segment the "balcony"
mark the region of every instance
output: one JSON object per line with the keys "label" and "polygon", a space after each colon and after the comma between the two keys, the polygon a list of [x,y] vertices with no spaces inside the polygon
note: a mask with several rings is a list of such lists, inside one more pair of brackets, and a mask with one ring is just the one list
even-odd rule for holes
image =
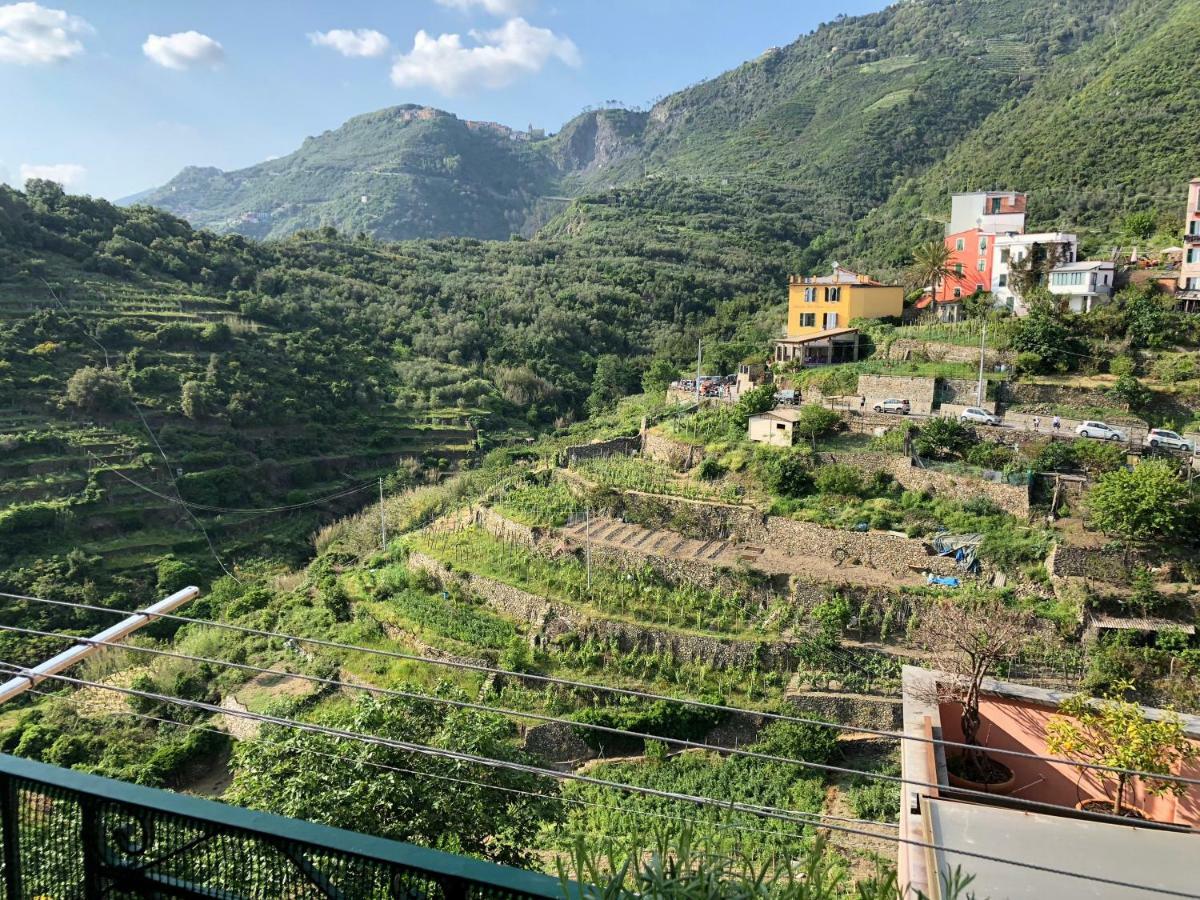
{"label": "balcony", "polygon": [[551,877],[360,834],[111,780],[9,756],[0,756],[0,814],[3,874],[7,897],[159,897],[270,900],[281,897],[408,898],[427,900],[465,900],[469,898],[564,898],[561,882]]}
{"label": "balcony", "polygon": [[1185,244],[1192,245],[1200,245],[1200,233],[1196,233],[1194,234],[1185,234],[1184,239]]}

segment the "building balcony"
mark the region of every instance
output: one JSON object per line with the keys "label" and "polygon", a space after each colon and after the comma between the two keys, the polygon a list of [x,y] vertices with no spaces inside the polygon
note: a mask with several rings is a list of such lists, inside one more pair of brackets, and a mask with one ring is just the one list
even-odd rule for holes
{"label": "building balcony", "polygon": [[1185,244],[1192,245],[1200,245],[1200,232],[1195,234],[1185,234],[1184,239]]}
{"label": "building balcony", "polygon": [[543,875],[361,834],[116,781],[9,756],[0,756],[0,816],[4,881],[8,897],[157,897],[271,900],[283,897],[400,898],[561,898],[566,895],[560,880]]}

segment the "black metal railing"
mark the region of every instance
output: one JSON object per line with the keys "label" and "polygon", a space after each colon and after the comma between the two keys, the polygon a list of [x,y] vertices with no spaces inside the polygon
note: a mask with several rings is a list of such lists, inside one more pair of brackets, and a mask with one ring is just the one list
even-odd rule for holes
{"label": "black metal railing", "polygon": [[266,900],[281,898],[404,898],[408,900],[465,900],[471,898],[563,898],[561,882],[551,877],[370,836],[117,781],[0,754],[0,842],[5,900],[179,897]]}

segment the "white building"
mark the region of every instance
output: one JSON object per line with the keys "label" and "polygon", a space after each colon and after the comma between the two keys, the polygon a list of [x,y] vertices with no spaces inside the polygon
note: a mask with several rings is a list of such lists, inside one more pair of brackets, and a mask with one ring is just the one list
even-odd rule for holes
{"label": "white building", "polygon": [[1047,287],[1053,295],[1066,298],[1071,312],[1086,313],[1111,298],[1114,289],[1115,263],[1104,261],[1079,261],[1058,266],[1051,271]]}
{"label": "white building", "polygon": [[1014,278],[1014,268],[1019,270],[1030,264],[1038,266],[1052,261],[1055,266],[1076,262],[1078,252],[1078,240],[1075,234],[1058,232],[1028,234],[1008,233],[997,236],[993,251],[991,290],[997,306],[1006,307],[1019,315],[1026,315],[1027,309]]}
{"label": "white building", "polygon": [[951,236],[974,230],[987,234],[1020,233],[1024,230],[1027,200],[1026,193],[1011,191],[957,193],[952,195],[951,219],[946,228],[946,235]]}

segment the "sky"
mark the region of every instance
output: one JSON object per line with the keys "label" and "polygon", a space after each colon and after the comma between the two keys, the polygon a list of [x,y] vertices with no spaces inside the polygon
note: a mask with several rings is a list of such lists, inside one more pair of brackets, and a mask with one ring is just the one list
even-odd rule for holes
{"label": "sky", "polygon": [[855,15],[883,8],[885,0],[326,0],[57,0],[10,3],[0,2],[0,180],[18,187],[29,177],[51,177],[76,192],[116,199],[165,183],[187,164],[238,169],[297,150],[304,138],[336,127],[352,116],[404,102],[435,106],[465,118],[555,130],[583,109],[610,101],[646,106],[656,98],[721,73],[842,14]]}

